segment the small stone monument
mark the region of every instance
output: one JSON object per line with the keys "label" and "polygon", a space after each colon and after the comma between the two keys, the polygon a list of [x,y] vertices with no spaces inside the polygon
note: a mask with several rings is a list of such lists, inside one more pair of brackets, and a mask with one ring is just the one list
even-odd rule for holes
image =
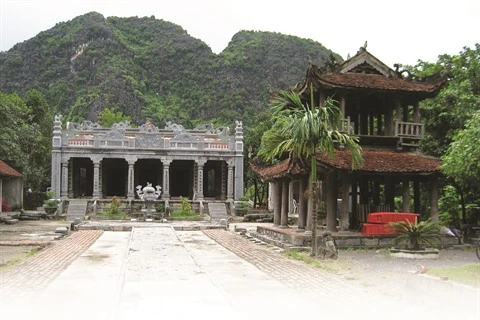
{"label": "small stone monument", "polygon": [[152,209],[156,200],[160,197],[161,193],[161,187],[157,185],[155,190],[150,182],[147,182],[147,184],[142,190],[142,186],[140,185],[137,186],[137,194],[140,198],[140,199],[144,201],[145,207],[142,211],[144,214],[144,218],[146,221],[147,217],[148,217],[152,215]]}

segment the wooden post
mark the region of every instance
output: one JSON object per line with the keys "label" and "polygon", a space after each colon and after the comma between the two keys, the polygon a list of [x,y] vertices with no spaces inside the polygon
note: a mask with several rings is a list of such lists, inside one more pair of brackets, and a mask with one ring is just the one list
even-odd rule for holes
{"label": "wooden post", "polygon": [[405,213],[409,213],[410,211],[410,188],[408,179],[404,179],[402,182],[402,211]]}
{"label": "wooden post", "polygon": [[337,193],[338,195],[337,186],[337,176],[336,172],[332,170],[332,171],[327,173],[327,192],[326,196],[327,212],[326,221],[327,231],[336,232],[337,230]]}
{"label": "wooden post", "polygon": [[340,229],[345,231],[349,229],[349,203],[350,181],[349,176],[345,174],[341,176],[342,184],[342,206],[340,216]]}

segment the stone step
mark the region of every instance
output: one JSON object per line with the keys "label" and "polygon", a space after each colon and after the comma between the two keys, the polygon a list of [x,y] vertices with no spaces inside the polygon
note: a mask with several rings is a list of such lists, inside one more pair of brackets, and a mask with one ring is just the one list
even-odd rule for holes
{"label": "stone step", "polygon": [[210,216],[212,221],[220,221],[224,219],[224,220],[228,221],[228,216],[225,203],[209,203],[208,206]]}

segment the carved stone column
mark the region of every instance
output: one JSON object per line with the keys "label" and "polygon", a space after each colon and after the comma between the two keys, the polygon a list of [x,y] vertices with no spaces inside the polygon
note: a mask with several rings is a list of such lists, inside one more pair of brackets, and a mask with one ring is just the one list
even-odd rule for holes
{"label": "carved stone column", "polygon": [[229,200],[233,201],[234,193],[233,187],[234,183],[234,165],[233,163],[229,161],[228,164],[227,184],[227,200]]}
{"label": "carved stone column", "polygon": [[227,175],[226,162],[222,161],[220,166],[221,184],[221,190],[220,199],[225,200],[227,191],[226,193],[227,186],[226,182],[227,178],[226,177]]}
{"label": "carved stone column", "polygon": [[206,160],[196,160],[197,166],[197,198],[198,200],[202,200],[204,199],[204,195],[203,184],[204,184],[203,177],[204,171],[203,171]]}
{"label": "carved stone column", "polygon": [[61,192],[60,196],[63,198],[67,198],[68,196],[68,180],[69,174],[68,165],[68,161],[64,162],[62,162],[61,167]]}
{"label": "carved stone column", "polygon": [[100,195],[100,161],[98,160],[93,160],[94,171],[93,176],[93,193],[92,195],[94,199],[98,199]]}
{"label": "carved stone column", "polygon": [[168,200],[170,199],[169,186],[170,185],[169,182],[170,174],[169,176],[170,165],[172,161],[173,160],[162,160],[163,166],[163,175],[162,194],[162,199],[164,200]]}
{"label": "carved stone column", "polygon": [[128,162],[128,178],[127,195],[128,199],[134,199],[135,197],[135,188],[134,184],[135,179],[134,166],[137,159],[129,159]]}

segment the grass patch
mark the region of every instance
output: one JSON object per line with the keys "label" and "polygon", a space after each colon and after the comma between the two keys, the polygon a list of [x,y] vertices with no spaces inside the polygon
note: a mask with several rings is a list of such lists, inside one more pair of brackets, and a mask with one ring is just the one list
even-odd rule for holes
{"label": "grass patch", "polygon": [[122,219],[126,218],[127,215],[124,213],[108,213],[104,212],[97,215],[97,216],[101,217],[117,219]]}
{"label": "grass patch", "polygon": [[22,259],[20,258],[15,258],[11,260],[4,264],[0,264],[0,271],[3,271],[22,261]]}
{"label": "grass patch", "polygon": [[186,211],[180,210],[176,210],[171,213],[171,217],[173,218],[180,219],[187,219],[185,220],[192,219],[199,219],[201,216],[193,211]]}
{"label": "grass patch", "polygon": [[37,247],[39,248],[34,248],[29,251],[26,256],[28,257],[32,256],[36,254],[44,248],[40,247]]}
{"label": "grass patch", "polygon": [[475,263],[471,263],[459,267],[445,268],[431,268],[427,270],[427,274],[433,276],[441,277],[445,277],[449,280],[468,285],[478,287],[480,286],[480,264]]}
{"label": "grass patch", "polygon": [[345,270],[346,266],[341,262],[337,260],[324,259],[320,259],[310,256],[310,252],[306,252],[293,250],[287,250],[283,252],[289,258],[301,261],[313,267],[318,268],[331,273],[340,274]]}

